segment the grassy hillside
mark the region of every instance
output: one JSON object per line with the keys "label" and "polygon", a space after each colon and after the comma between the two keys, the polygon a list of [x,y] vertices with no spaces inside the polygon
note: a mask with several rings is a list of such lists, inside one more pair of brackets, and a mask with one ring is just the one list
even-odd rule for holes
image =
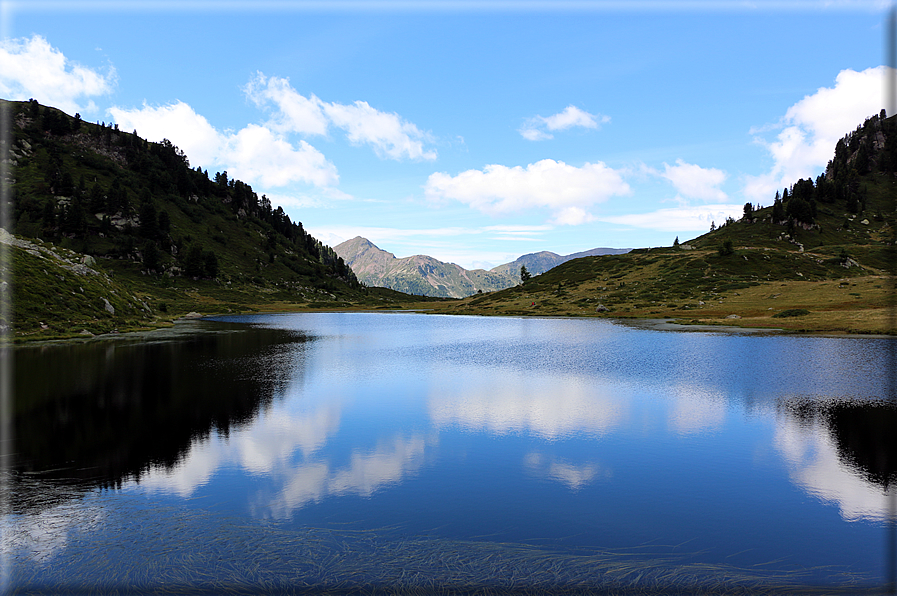
{"label": "grassy hillside", "polygon": [[168,142],[152,143],[112,126],[84,122],[53,108],[30,102],[4,102],[12,117],[12,143],[8,154],[14,177],[11,200],[11,231],[19,240],[4,236],[11,260],[2,266],[12,271],[12,291],[5,287],[0,298],[12,302],[12,324],[17,339],[104,332],[161,324],[186,312],[220,313],[291,307],[328,308],[375,307],[421,300],[379,288],[365,288],[337,254],[310,235],[263,195],[259,197],[248,184],[228,177],[226,171],[214,174],[191,168],[187,156]]}
{"label": "grassy hillside", "polygon": [[12,321],[0,321],[0,327],[13,325],[16,340],[87,335],[162,325],[189,312],[214,313],[321,309],[427,308],[436,312],[480,314],[674,318],[682,322],[827,331],[891,333],[895,327],[891,315],[897,185],[897,119],[873,116],[839,142],[825,173],[814,180],[800,180],[780,192],[767,207],[746,205],[744,216],[678,246],[635,250],[623,255],[592,256],[570,260],[518,286],[456,300],[426,298],[362,285],[342,258],[241,181],[191,168],[186,156],[170,143],[151,143],[110,126],[88,123],[33,102],[6,102],[13,117],[13,142],[7,154],[14,171],[12,235],[0,233],[11,258],[1,265],[13,285],[0,287],[0,299],[12,304]]}
{"label": "grassy hillside", "polygon": [[491,272],[507,275],[513,278],[516,285],[520,283],[520,275],[521,267],[525,266],[530,275],[537,275],[545,272],[567,261],[582,257],[611,254],[625,254],[630,249],[595,248],[581,252],[563,256],[549,251],[543,251],[523,255],[515,260],[492,268]]}
{"label": "grassy hillside", "polygon": [[440,311],[479,314],[538,315],[675,318],[681,322],[808,330],[892,333],[894,328],[891,315],[897,185],[897,119],[874,116],[840,141],[826,172],[815,181],[801,179],[765,208],[747,207],[741,220],[722,222],[721,227],[675,247],[639,249],[624,255],[588,257],[566,262],[520,286],[441,306]]}

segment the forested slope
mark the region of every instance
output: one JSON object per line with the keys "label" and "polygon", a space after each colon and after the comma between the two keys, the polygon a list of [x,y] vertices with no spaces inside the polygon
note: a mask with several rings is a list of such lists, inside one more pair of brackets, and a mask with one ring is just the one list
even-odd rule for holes
{"label": "forested slope", "polygon": [[[14,324],[18,338],[41,332],[41,323],[57,333],[81,327],[91,333],[136,326],[183,311],[234,312],[262,304],[297,303],[318,305],[390,302],[407,299],[399,293],[365,289],[342,259],[263,195],[259,196],[249,185],[222,172],[212,173],[191,167],[187,156],[170,142],[154,143],[105,123],[91,123],[33,101],[4,103],[12,122],[11,144],[6,155],[14,178],[9,193],[11,220],[8,231],[19,237],[18,247],[7,238],[13,269],[13,292],[4,292],[3,299],[12,299]],[[114,313],[105,306],[116,300],[108,290],[84,300],[68,298],[85,295],[93,281],[107,277],[118,285],[117,294],[130,294]],[[59,269],[60,260],[87,266],[98,275]]]}

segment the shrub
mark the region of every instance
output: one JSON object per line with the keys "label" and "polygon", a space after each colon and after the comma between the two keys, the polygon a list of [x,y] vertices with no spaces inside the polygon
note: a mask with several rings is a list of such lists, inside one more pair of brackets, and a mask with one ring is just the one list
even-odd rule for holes
{"label": "shrub", "polygon": [[718,252],[719,256],[726,256],[734,254],[734,246],[732,240],[727,238],[722,243],[718,248]]}
{"label": "shrub", "polygon": [[810,310],[799,308],[795,309],[788,309],[776,314],[772,315],[774,319],[775,318],[782,318],[791,317],[802,316],[810,314]]}

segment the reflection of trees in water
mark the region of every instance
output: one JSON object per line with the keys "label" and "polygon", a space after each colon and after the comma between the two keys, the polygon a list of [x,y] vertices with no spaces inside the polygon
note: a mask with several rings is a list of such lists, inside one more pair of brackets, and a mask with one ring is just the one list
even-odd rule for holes
{"label": "reflection of trees in water", "polygon": [[827,429],[837,448],[840,462],[847,467],[859,473],[866,481],[880,486],[886,490],[897,480],[897,405],[880,401],[871,402],[830,400],[822,401],[799,399],[784,403],[786,411],[803,424],[820,423]]}
{"label": "reflection of trees in water", "polygon": [[165,341],[103,342],[18,349],[15,354],[15,400],[14,407],[15,459],[14,468],[18,474],[27,473],[58,481],[78,480],[94,486],[120,486],[123,480],[141,475],[151,464],[172,467],[180,461],[194,440],[204,438],[214,429],[226,435],[231,426],[251,420],[297,372],[301,374],[301,351],[296,345],[309,339],[295,332],[230,324],[202,325],[198,334],[179,334]]}
{"label": "reflection of trees in water", "polygon": [[862,405],[854,404],[837,404],[826,411],[826,420],[843,462],[862,473],[867,480],[883,486],[886,490],[897,478],[897,405],[884,403]]}

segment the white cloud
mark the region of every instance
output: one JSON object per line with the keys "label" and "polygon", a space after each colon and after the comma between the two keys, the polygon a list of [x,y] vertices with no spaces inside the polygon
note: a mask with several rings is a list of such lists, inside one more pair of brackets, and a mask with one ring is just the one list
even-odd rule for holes
{"label": "white cloud", "polygon": [[489,232],[494,232],[506,237],[513,238],[520,236],[538,235],[542,232],[549,231],[554,227],[549,225],[494,225],[492,226],[485,226],[482,230]]}
{"label": "white cloud", "polygon": [[404,229],[367,226],[353,226],[335,225],[312,228],[308,228],[308,232],[316,236],[316,232],[325,235],[329,234],[340,237],[349,238],[361,236],[375,243],[382,242],[399,241],[410,238],[454,237],[459,235],[480,233],[479,228],[461,228],[457,227]]}
{"label": "white cloud", "polygon": [[346,131],[351,142],[357,144],[370,144],[378,155],[398,160],[405,158],[435,160],[437,155],[435,151],[424,151],[423,142],[431,140],[429,135],[421,131],[413,124],[405,121],[395,113],[387,113],[376,110],[364,101],[356,101],[352,106],[333,103],[324,105],[324,110],[334,125]]}
{"label": "white cloud", "polygon": [[535,128],[529,127],[520,129],[520,133],[525,139],[533,141],[537,141],[541,140],[552,139],[553,135],[543,132]]}
{"label": "white cloud", "polygon": [[571,206],[573,207],[566,207],[557,212],[551,221],[556,224],[561,225],[577,225],[595,220],[593,216],[580,207]]}
{"label": "white cloud", "polygon": [[91,100],[85,105],[81,103],[82,99],[106,94],[111,92],[116,80],[115,70],[110,66],[105,74],[69,61],[61,51],[51,46],[43,36],[34,35],[30,38],[0,40],[0,95],[10,100],[24,100],[33,98],[43,104],[58,108],[71,115],[81,110],[96,111],[96,107]]}
{"label": "white cloud", "polygon": [[223,133],[214,128],[204,117],[198,114],[188,104],[179,101],[167,106],[153,107],[145,105],[140,109],[111,108],[109,112],[123,130],[136,129],[141,136],[154,142],[166,138],[183,150],[193,164],[205,167],[219,166],[227,170],[234,177],[249,183],[278,187],[294,182],[302,182],[319,187],[329,187],[338,184],[337,170],[319,151],[304,141],[295,146],[267,127],[251,124],[236,133]]}
{"label": "white cloud", "polygon": [[[598,121],[596,116],[570,105],[563,112],[544,118],[544,120],[549,130],[564,130],[576,126],[581,126],[587,128],[598,128]],[[607,116],[600,116],[600,122],[605,123],[611,119]]]}
{"label": "white cloud", "polygon": [[[757,142],[765,146],[774,160],[774,164],[770,171],[762,175],[746,177],[744,195],[754,201],[770,201],[777,190],[791,185],[799,179],[817,175],[834,155],[834,149],[838,140],[864,122],[866,118],[878,113],[884,105],[884,94],[883,83],[886,67],[880,66],[859,72],[849,69],[843,70],[837,75],[834,87],[823,87],[790,107],[776,128],[782,129],[774,141],[768,141],[758,136]],[[751,129],[751,134],[759,134],[769,129],[769,126]]]}
{"label": "white cloud", "polygon": [[251,124],[235,134],[229,136],[220,160],[223,163],[230,164],[231,172],[235,178],[250,181],[259,181],[262,185],[278,187],[294,182],[303,182],[321,187],[336,185],[338,180],[336,168],[316,149],[301,139],[296,149],[284,139],[277,137],[269,128]]}
{"label": "white cloud", "polygon": [[[350,143],[371,145],[378,155],[393,159],[436,159],[436,151],[425,150],[424,143],[432,141],[430,136],[396,114],[378,111],[362,100],[350,105],[323,102],[315,96],[305,97],[290,86],[289,80],[257,73],[244,88],[247,97],[259,107],[274,105],[276,114],[264,125],[250,124],[235,133],[219,131],[189,105],[179,100],[167,106],[152,107],[145,104],[139,109],[110,108],[109,112],[123,130],[137,130],[140,135],[152,141],[168,139],[184,151],[193,164],[205,167],[220,167],[237,179],[269,187],[282,187],[295,183],[304,183],[324,190],[328,199],[349,197],[335,189],[339,179],[337,169],[321,152],[304,140],[291,141],[288,136],[293,133],[304,135],[326,135],[331,125],[346,131]],[[294,205],[325,204],[324,197],[294,196],[288,203]]]}
{"label": "white cloud", "polygon": [[[273,205],[279,205],[285,208],[331,208],[340,206],[340,201],[353,200],[352,195],[345,193],[334,187],[318,188],[316,192],[308,193],[299,192],[293,194],[271,193],[266,193],[266,195]],[[342,242],[342,239],[336,243]]]}
{"label": "white cloud", "polygon": [[375,451],[366,453],[355,450],[352,454],[349,466],[333,473],[328,484],[328,492],[337,495],[353,492],[363,496],[370,496],[383,485],[399,482],[404,476],[414,472],[421,467],[426,444],[422,436],[414,436],[407,438],[396,436],[390,444],[379,445]]}
{"label": "white cloud", "polygon": [[703,168],[694,164],[689,164],[678,158],[674,167],[664,162],[664,171],[659,175],[670,181],[679,193],[685,197],[708,201],[724,201],[728,198],[725,192],[718,188],[726,179],[727,175],[724,171],[713,168]]}
{"label": "white cloud", "polygon": [[434,173],[429,177],[425,186],[425,194],[430,201],[454,200],[464,203],[477,210],[492,215],[502,215],[535,208],[546,208],[552,211],[555,223],[573,224],[586,222],[591,217],[586,208],[604,201],[615,195],[626,195],[631,193],[631,189],[618,172],[600,162],[577,167],[549,159],[530,164],[525,169],[519,166],[511,168],[501,165],[488,165],[482,170],[468,170],[453,177],[445,173]]}
{"label": "white cloud", "polygon": [[397,160],[406,159],[417,159],[433,160],[437,155],[434,150],[425,150],[424,144],[432,141],[431,136],[397,114],[379,111],[363,101],[357,101],[350,105],[325,102],[313,95],[307,98],[296,91],[286,78],[268,77],[258,72],[244,89],[248,97],[260,107],[272,103],[278,110],[269,126],[277,130],[302,134],[326,135],[330,124],[345,131],[351,143],[370,145],[379,156]]}
{"label": "white cloud", "polygon": [[328,126],[328,121],[323,111],[323,102],[312,94],[309,99],[303,96],[290,86],[288,78],[266,77],[259,71],[243,90],[247,95],[257,106],[264,106],[268,102],[275,104],[279,110],[274,123],[277,128],[281,130],[307,134],[326,135]]}
{"label": "white cloud", "polygon": [[713,221],[717,226],[725,221],[726,217],[738,218],[743,215],[743,205],[721,204],[710,204],[699,206],[686,206],[674,208],[663,209],[647,213],[598,217],[600,221],[668,232],[707,231]]}
{"label": "white cloud", "polygon": [[554,136],[545,130],[552,131],[565,130],[577,126],[592,129],[597,129],[601,123],[610,122],[610,117],[603,115],[593,115],[570,104],[564,111],[548,117],[538,116],[528,119],[519,131],[524,138],[534,141],[550,139]]}
{"label": "white cloud", "polygon": [[166,106],[152,107],[144,103],[142,108],[128,110],[112,106],[108,111],[121,130],[129,131],[136,130],[141,137],[151,141],[158,142],[167,138],[184,151],[191,163],[205,167],[218,164],[222,149],[226,142],[225,136],[214,128],[207,119],[195,112],[192,107],[180,101]]}

